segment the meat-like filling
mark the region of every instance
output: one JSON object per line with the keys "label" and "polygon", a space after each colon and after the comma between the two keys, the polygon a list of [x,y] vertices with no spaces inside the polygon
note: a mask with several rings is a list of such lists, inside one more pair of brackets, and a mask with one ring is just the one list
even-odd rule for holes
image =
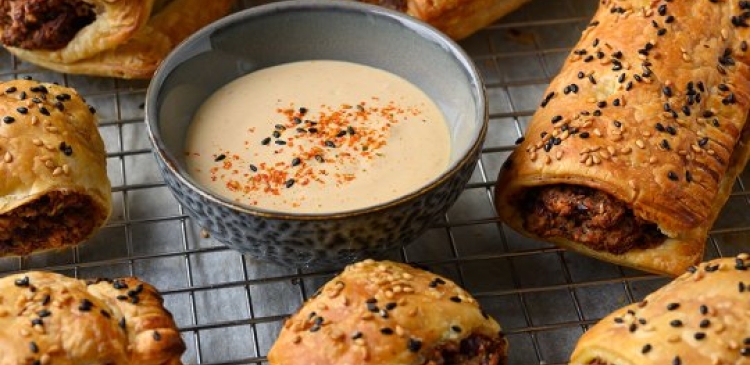
{"label": "meat-like filling", "polygon": [[632,209],[623,202],[601,191],[581,186],[567,185],[552,185],[529,190],[524,197],[523,208],[526,219],[524,228],[542,237],[562,237],[585,245],[597,251],[604,251],[615,254],[621,254],[633,249],[640,249],[654,247],[662,243],[666,237],[660,232],[655,224],[645,221],[634,215]]}
{"label": "meat-like filling", "polygon": [[0,216],[0,254],[27,254],[32,251],[41,248],[57,248],[79,242],[95,228],[96,220],[102,213],[93,208],[94,204],[88,197],[78,194],[67,194],[57,192],[46,195],[29,204],[23,206]]}
{"label": "meat-like filling", "polygon": [[466,338],[459,343],[447,343],[434,349],[427,355],[426,360],[423,365],[501,365],[505,364],[505,350],[506,342],[501,338],[492,338],[481,335],[475,334]]}
{"label": "meat-like filling", "polygon": [[591,361],[588,365],[609,365],[609,364],[598,358],[596,358]]}
{"label": "meat-like filling", "polygon": [[0,39],[4,45],[33,50],[55,50],[65,47],[82,28],[92,23],[97,18],[92,5],[80,0],[0,0],[0,28],[2,32]]}

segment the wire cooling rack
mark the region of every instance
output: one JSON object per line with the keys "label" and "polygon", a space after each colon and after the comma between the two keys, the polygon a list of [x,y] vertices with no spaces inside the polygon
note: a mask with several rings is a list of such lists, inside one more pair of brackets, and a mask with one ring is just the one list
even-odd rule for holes
{"label": "wire cooling rack", "polygon": [[[488,312],[500,321],[510,340],[510,364],[565,364],[577,339],[586,328],[611,311],[639,299],[665,283],[667,279],[608,264],[524,238],[501,224],[494,213],[492,190],[499,168],[524,130],[551,77],[555,74],[596,8],[597,0],[536,0],[461,43],[479,67],[486,81],[491,117],[488,137],[478,166],[469,185],[447,215],[413,244],[389,254],[390,259],[417,262],[458,282],[474,294]],[[77,248],[19,258],[0,258],[0,276],[23,270],[50,270],[81,278],[137,275],[162,291],[167,308],[173,313],[189,348],[182,359],[188,364],[248,364],[262,363],[285,318],[334,273],[290,269],[250,259],[201,234],[201,229],[190,220],[163,183],[150,150],[142,113],[147,82],[63,75],[42,70],[0,51],[0,80],[30,76],[41,81],[56,82],[76,88],[98,110],[108,155],[108,172],[113,185],[114,209],[112,219],[100,233]],[[706,259],[750,250],[750,168],[742,174],[708,241]],[[260,1],[243,1],[238,8],[258,5]]]}

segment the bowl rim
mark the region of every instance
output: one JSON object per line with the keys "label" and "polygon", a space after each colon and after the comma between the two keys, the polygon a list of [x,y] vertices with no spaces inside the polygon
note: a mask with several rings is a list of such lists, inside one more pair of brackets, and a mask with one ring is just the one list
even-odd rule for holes
{"label": "bowl rim", "polygon": [[[433,190],[443,184],[457,173],[468,163],[475,161],[482,156],[476,156],[482,146],[487,133],[489,121],[489,112],[486,97],[486,89],[482,76],[469,56],[456,42],[432,26],[418,19],[397,11],[374,5],[348,0],[286,0],[248,8],[226,16],[206,26],[179,43],[160,64],[147,88],[144,109],[144,117],[150,143],[154,154],[180,183],[205,199],[235,211],[261,218],[314,221],[348,218],[376,213],[407,203]],[[184,176],[178,167],[177,159],[163,143],[156,116],[158,108],[152,106],[155,102],[168,75],[166,68],[173,69],[183,62],[178,55],[181,50],[217,30],[244,20],[279,11],[330,10],[369,13],[395,21],[446,49],[468,73],[474,92],[477,96],[476,108],[481,114],[481,124],[477,132],[472,135],[472,139],[465,153],[451,166],[424,185],[415,190],[390,200],[378,204],[350,210],[318,213],[298,213],[264,209],[243,204],[227,199],[200,186]]]}

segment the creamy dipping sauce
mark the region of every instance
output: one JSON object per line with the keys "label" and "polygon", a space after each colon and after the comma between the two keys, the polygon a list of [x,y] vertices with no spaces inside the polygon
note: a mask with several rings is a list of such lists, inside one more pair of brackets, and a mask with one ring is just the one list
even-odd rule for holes
{"label": "creamy dipping sauce", "polygon": [[362,208],[389,201],[415,190],[433,180],[448,166],[450,151],[450,140],[446,121],[439,109],[420,89],[396,75],[367,66],[342,61],[301,61],[262,69],[237,79],[215,92],[199,109],[189,127],[186,144],[186,162],[190,173],[198,182],[212,191],[236,202],[269,210],[297,213],[331,213]]}

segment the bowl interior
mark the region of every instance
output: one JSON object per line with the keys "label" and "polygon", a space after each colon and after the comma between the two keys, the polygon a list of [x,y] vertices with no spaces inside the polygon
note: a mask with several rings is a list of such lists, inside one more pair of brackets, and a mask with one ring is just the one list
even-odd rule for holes
{"label": "bowl interior", "polygon": [[482,83],[471,61],[457,46],[432,28],[398,13],[373,6],[350,2],[304,0],[277,3],[249,9],[232,15],[203,29],[185,42],[164,61],[151,84],[147,97],[147,121],[160,153],[185,178],[192,181],[184,166],[183,155],[186,132],[193,115],[206,99],[219,88],[241,76],[259,69],[295,61],[321,59],[348,61],[376,67],[403,77],[423,90],[436,103],[447,119],[451,136],[451,160],[446,171],[451,171],[477,142],[485,123],[485,101]]}

